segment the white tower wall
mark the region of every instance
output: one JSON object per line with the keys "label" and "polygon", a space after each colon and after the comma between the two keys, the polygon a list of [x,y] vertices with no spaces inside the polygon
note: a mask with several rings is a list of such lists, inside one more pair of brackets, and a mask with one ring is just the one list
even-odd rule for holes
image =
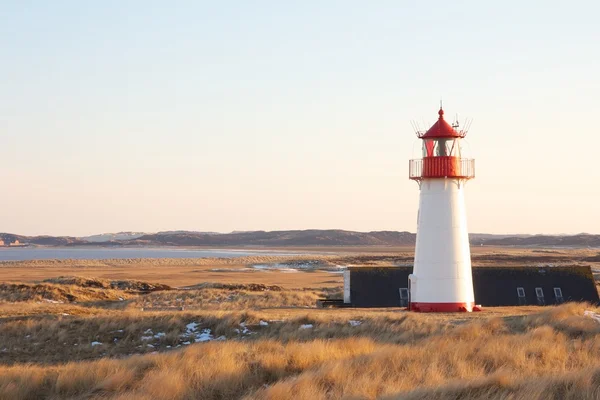
{"label": "white tower wall", "polygon": [[470,250],[464,199],[464,181],[452,178],[422,179],[420,190],[420,198],[414,268],[411,278],[411,309],[418,311],[472,311],[474,304]]}

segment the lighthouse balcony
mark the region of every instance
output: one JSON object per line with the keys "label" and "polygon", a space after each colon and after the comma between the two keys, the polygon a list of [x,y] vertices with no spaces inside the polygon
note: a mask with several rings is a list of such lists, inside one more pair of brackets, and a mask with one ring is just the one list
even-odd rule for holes
{"label": "lighthouse balcony", "polygon": [[475,168],[474,159],[467,159],[458,157],[446,156],[438,156],[436,157],[427,157],[420,159],[414,159],[409,161],[409,178],[413,180],[420,180],[428,178],[448,178],[471,179],[475,177]]}

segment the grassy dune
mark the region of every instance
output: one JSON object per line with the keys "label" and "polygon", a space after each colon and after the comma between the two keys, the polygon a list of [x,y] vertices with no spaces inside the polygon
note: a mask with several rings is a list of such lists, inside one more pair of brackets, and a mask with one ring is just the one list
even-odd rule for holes
{"label": "grassy dune", "polygon": [[[600,368],[600,324],[581,314],[592,307],[584,304],[568,304],[560,307],[538,310],[526,316],[480,317],[472,318],[454,315],[432,316],[404,313],[358,312],[312,318],[307,315],[261,326],[259,322],[269,318],[259,312],[254,314],[216,313],[168,315],[161,314],[85,315],[78,319],[76,330],[62,319],[44,319],[19,325],[20,331],[41,342],[64,335],[62,340],[79,338],[83,352],[63,355],[73,361],[66,363],[14,363],[0,367],[0,397],[15,399],[57,398],[172,399],[221,399],[236,398],[259,399],[306,399],[373,398],[387,396],[391,399],[510,398],[575,398],[582,393],[593,399],[600,389],[596,368]],[[169,343],[174,344],[190,319],[212,327],[216,333],[228,335],[243,321],[256,333],[245,336],[229,336],[227,340],[192,344],[171,350],[164,347]],[[148,327],[169,332],[150,353],[126,356],[117,349],[136,352],[137,339]],[[127,326],[121,343],[90,347],[87,342],[118,326]],[[351,326],[348,317],[362,321],[359,326]],[[2,338],[11,335],[3,325]],[[88,356],[99,358],[94,361],[84,361]],[[36,361],[36,355],[30,354],[30,361]],[[9,345],[12,352],[17,343]]]}
{"label": "grassy dune", "polygon": [[[593,399],[600,398],[600,322],[583,314],[587,311],[600,312],[596,305],[571,303],[555,307],[499,307],[472,314],[417,314],[398,309],[316,309],[316,299],[327,296],[340,297],[341,282],[325,272],[240,272],[238,278],[226,281],[234,272],[208,272],[219,263],[185,267],[200,271],[205,280],[188,281],[184,288],[162,285],[161,280],[141,281],[139,277],[155,269],[155,276],[168,276],[177,265],[150,266],[142,269],[139,262],[122,261],[108,267],[102,278],[90,276],[97,266],[43,266],[43,280],[0,284],[0,399],[339,399]],[[39,267],[11,265],[5,268],[17,275]],[[481,262],[505,257],[501,254],[488,253]],[[48,276],[56,271],[74,273],[79,276]],[[390,260],[375,257],[372,263],[384,263]],[[333,259],[325,262],[335,264],[340,260]],[[529,251],[535,257],[544,253]]]}

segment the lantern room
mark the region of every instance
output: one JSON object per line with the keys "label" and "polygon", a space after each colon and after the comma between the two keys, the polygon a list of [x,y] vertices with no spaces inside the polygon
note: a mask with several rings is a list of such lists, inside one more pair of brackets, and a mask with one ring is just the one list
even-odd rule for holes
{"label": "lantern room", "polygon": [[423,151],[423,157],[441,157],[446,156],[461,157],[461,152],[460,139],[452,138],[434,138],[430,139],[423,139],[423,143],[422,147]]}
{"label": "lantern room", "polygon": [[422,140],[422,159],[416,159],[410,160],[409,167],[409,175],[410,179],[419,181],[425,178],[451,178],[470,179],[474,177],[474,160],[463,158],[461,142],[467,131],[457,130],[458,124],[451,125],[444,120],[444,112],[441,107],[438,113],[438,120],[425,132],[417,131],[418,138]]}

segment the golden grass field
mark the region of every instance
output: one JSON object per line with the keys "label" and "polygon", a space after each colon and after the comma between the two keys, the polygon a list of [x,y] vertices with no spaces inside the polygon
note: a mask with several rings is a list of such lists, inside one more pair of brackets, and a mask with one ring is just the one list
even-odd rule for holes
{"label": "golden grass field", "polygon": [[[317,298],[341,296],[342,278],[336,265],[395,265],[410,262],[413,253],[408,249],[334,249],[335,254],[284,257],[256,256],[239,259],[64,261],[0,262],[0,399],[376,399],[600,399],[600,323],[583,312],[600,312],[596,305],[572,303],[556,307],[498,307],[471,314],[417,314],[398,309],[315,309]],[[474,265],[588,264],[600,268],[597,250],[475,248],[473,254]],[[247,265],[294,265],[299,272],[284,272],[277,269],[257,270]]]}

